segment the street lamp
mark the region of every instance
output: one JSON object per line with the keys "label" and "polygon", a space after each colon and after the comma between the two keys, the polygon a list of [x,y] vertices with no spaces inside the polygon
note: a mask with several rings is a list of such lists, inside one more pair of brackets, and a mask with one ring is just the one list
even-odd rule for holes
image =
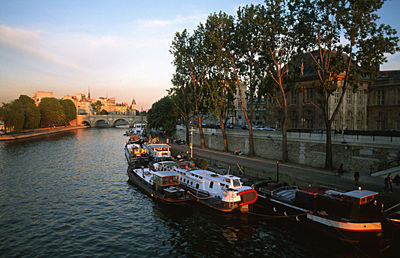
{"label": "street lamp", "polygon": [[190,154],[192,160],[193,158],[193,134],[194,130],[192,125],[191,127],[190,132],[191,137],[190,144]]}

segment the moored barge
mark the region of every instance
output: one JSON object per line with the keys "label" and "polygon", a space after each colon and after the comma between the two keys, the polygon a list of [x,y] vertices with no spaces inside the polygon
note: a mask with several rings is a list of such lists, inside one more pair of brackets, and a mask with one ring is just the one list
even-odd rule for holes
{"label": "moored barge", "polygon": [[266,182],[259,184],[255,184],[254,187],[258,193],[258,200],[255,205],[256,211],[272,215],[281,216],[286,216],[294,219],[299,222],[310,224],[328,233],[333,233],[335,237],[352,242],[358,242],[362,240],[373,239],[382,237],[383,205],[380,201],[377,192],[359,189],[346,192],[342,192],[322,187],[312,187],[301,189],[284,183],[270,182]]}

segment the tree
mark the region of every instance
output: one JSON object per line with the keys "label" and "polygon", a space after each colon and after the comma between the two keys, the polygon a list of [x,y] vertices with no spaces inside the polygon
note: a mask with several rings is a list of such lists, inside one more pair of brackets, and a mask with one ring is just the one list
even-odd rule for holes
{"label": "tree", "polygon": [[24,109],[22,103],[17,99],[15,100],[14,100],[10,103],[3,103],[3,105],[0,109],[0,119],[4,121],[5,130],[8,131],[12,131],[19,132],[23,129],[24,121]]}
{"label": "tree", "polygon": [[147,114],[147,124],[148,128],[153,128],[158,129],[162,128],[166,135],[169,136],[173,135],[176,129],[176,114],[173,109],[173,104],[169,96],[165,96],[153,104],[151,108]]}
{"label": "tree", "polygon": [[[190,89],[191,95],[184,95],[187,97],[191,96],[191,99],[186,99],[194,105],[194,113],[197,117],[199,129],[201,145],[201,148],[205,148],[205,141],[202,126],[202,114],[208,109],[205,105],[206,98],[204,89],[201,84],[201,79],[204,74],[205,67],[204,62],[203,43],[204,45],[204,28],[201,23],[191,36],[188,34],[186,29],[181,33],[176,33],[170,51],[174,55],[174,59],[173,63],[176,69],[173,82],[177,88],[185,87],[182,89],[188,89],[187,86],[191,87]],[[180,83],[184,81],[184,85]]]}
{"label": "tree", "polygon": [[211,111],[219,121],[223,137],[224,146],[224,150],[228,152],[228,144],[225,126],[228,110],[232,105],[228,105],[233,101],[233,91],[234,84],[230,78],[231,72],[231,66],[229,61],[231,45],[233,41],[234,29],[234,18],[225,13],[221,12],[218,14],[213,14],[209,16],[205,24],[205,29],[204,52],[206,53],[205,62],[205,75],[202,81],[207,87],[211,102],[210,100]]}
{"label": "tree", "polygon": [[41,121],[40,123],[41,127],[47,127],[59,125],[64,125],[66,120],[66,118],[63,107],[59,101],[55,98],[42,98],[39,104],[39,107],[41,115]]}
{"label": "tree", "polygon": [[[332,154],[331,131],[332,124],[342,104],[345,92],[349,88],[355,89],[358,83],[363,76],[369,76],[373,79],[379,66],[387,60],[385,56],[388,53],[393,54],[399,50],[397,32],[388,25],[379,24],[379,17],[376,12],[384,5],[384,0],[314,0],[311,5],[316,7],[316,24],[313,30],[309,31],[314,38],[314,50],[309,53],[315,65],[316,72],[318,77],[318,84],[320,95],[320,101],[313,104],[321,110],[326,128],[326,151],[325,168],[332,169]],[[330,98],[336,90],[341,91],[338,103],[331,106]],[[344,40],[340,37],[344,36]]]}
{"label": "tree", "polygon": [[[249,155],[254,156],[254,146],[252,122],[254,117],[254,109],[253,100],[255,99],[257,90],[261,85],[265,72],[263,69],[266,65],[262,62],[265,60],[261,58],[261,49],[263,41],[262,21],[264,17],[264,8],[260,5],[252,5],[241,8],[240,6],[237,12],[237,21],[235,29],[235,46],[231,60],[232,64],[235,68],[235,73],[237,77],[237,81],[242,109],[249,129]],[[245,92],[248,98],[244,99],[242,89],[245,84],[247,89]],[[250,106],[250,117],[247,113]],[[249,105],[246,107],[245,102],[247,100]]]}
{"label": "tree", "polygon": [[70,99],[66,99],[64,100],[60,100],[60,102],[63,107],[64,112],[65,114],[66,124],[70,124],[69,123],[77,118],[76,106],[75,105]]}
{"label": "tree", "polygon": [[93,111],[97,116],[98,114],[101,110],[102,105],[101,101],[97,100],[96,102],[91,104]]}
{"label": "tree", "polygon": [[294,81],[299,78],[300,70],[296,65],[298,64],[297,59],[300,53],[308,50],[310,43],[306,33],[312,26],[312,19],[313,11],[308,0],[299,0],[285,1],[267,0],[265,11],[262,7],[259,12],[261,22],[260,26],[263,30],[262,59],[265,59],[265,63],[266,79],[264,84],[260,84],[260,92],[271,97],[275,100],[281,111],[282,153],[282,161],[288,161],[287,132],[287,120],[288,116],[287,101],[287,95],[294,87]]}
{"label": "tree", "polygon": [[34,100],[28,96],[24,95],[20,95],[19,99],[18,99],[22,106],[24,111],[24,123],[23,128],[26,129],[31,129],[38,128],[40,123],[40,111],[38,107],[35,104]]}

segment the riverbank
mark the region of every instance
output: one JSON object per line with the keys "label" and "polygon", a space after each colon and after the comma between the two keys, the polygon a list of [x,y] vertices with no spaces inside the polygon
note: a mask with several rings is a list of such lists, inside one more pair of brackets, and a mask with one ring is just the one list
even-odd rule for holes
{"label": "riverbank", "polygon": [[88,127],[86,126],[61,126],[59,127],[39,128],[40,129],[27,130],[17,133],[10,134],[4,135],[0,135],[0,141],[10,141],[22,139],[32,138],[41,136],[54,134],[71,131],[80,129],[84,129]]}

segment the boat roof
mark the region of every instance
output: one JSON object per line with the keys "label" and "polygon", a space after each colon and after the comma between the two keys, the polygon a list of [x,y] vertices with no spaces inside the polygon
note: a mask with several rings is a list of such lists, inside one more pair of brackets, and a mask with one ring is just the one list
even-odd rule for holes
{"label": "boat roof", "polygon": [[151,148],[159,148],[166,147],[170,148],[171,146],[167,144],[161,143],[158,143],[154,144],[149,144],[147,145]]}
{"label": "boat roof", "polygon": [[153,173],[153,174],[159,176],[159,177],[174,176],[178,176],[179,174],[174,171],[156,171],[154,172]]}
{"label": "boat roof", "polygon": [[139,145],[141,144],[131,143],[133,144],[128,144],[125,146],[129,149],[136,148],[143,148]]}
{"label": "boat roof", "polygon": [[376,195],[379,193],[377,192],[366,190],[354,190],[352,191],[351,191],[343,193],[344,196],[347,196],[360,199],[368,196]]}
{"label": "boat roof", "polygon": [[232,175],[224,175],[218,174],[214,172],[207,170],[190,170],[186,172],[189,173],[202,177],[207,178],[217,182],[226,183],[225,179],[240,179],[239,177]]}

